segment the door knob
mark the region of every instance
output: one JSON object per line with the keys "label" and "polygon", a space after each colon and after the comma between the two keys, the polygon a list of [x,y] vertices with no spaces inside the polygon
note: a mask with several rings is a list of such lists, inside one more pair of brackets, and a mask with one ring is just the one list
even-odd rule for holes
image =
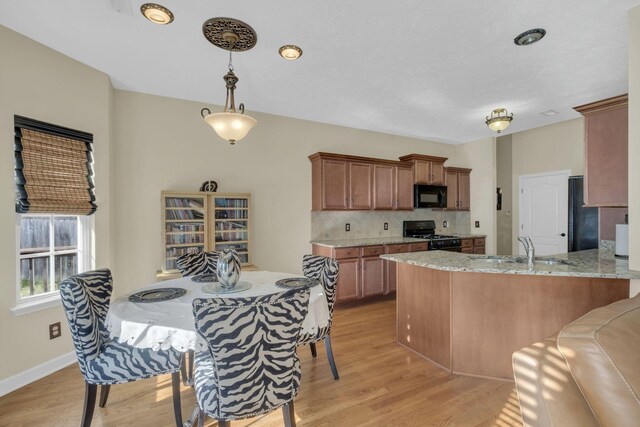
{"label": "door knob", "polygon": [[565,237],[566,235],[566,233],[561,233],[560,236]]}

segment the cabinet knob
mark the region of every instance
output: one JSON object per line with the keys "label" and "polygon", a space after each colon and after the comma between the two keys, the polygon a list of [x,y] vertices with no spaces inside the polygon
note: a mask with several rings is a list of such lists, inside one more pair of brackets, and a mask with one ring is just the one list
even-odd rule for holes
{"label": "cabinet knob", "polygon": [[565,237],[566,236],[566,232],[565,234],[564,232],[560,234],[560,236]]}

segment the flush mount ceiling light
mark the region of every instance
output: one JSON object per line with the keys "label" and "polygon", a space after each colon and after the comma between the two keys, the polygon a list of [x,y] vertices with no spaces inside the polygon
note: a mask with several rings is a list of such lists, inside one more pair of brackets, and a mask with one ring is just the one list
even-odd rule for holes
{"label": "flush mount ceiling light", "polygon": [[523,46],[529,45],[537,42],[543,38],[546,34],[546,30],[539,28],[535,29],[532,29],[524,32],[515,37],[514,42],[516,45]]}
{"label": "flush mount ceiling light", "polygon": [[141,13],[150,21],[157,24],[164,25],[171,23],[174,19],[173,13],[168,9],[161,5],[153,3],[144,3],[140,8]]}
{"label": "flush mount ceiling light", "polygon": [[303,53],[302,49],[295,45],[285,45],[279,48],[279,53],[284,59],[289,60],[295,60],[299,58]]}
{"label": "flush mount ceiling light", "polygon": [[486,117],[486,125],[492,130],[498,133],[507,128],[510,124],[513,119],[513,114],[509,114],[507,110],[503,108],[494,109],[491,113],[491,115]]}
{"label": "flush mount ceiling light", "polygon": [[206,39],[219,48],[229,51],[229,59],[228,72],[223,78],[226,83],[227,95],[223,112],[213,113],[207,108],[201,109],[201,114],[206,123],[211,126],[220,137],[230,142],[231,145],[244,138],[257,123],[256,119],[244,114],[244,104],[239,104],[239,114],[236,110],[234,94],[238,80],[233,71],[232,58],[232,51],[239,52],[248,50],[254,47],[257,41],[257,36],[252,27],[241,21],[230,18],[211,18],[203,24],[203,33]]}

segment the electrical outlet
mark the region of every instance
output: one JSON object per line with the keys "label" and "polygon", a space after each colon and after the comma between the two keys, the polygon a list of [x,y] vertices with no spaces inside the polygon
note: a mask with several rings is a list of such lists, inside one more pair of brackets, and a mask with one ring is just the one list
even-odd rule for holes
{"label": "electrical outlet", "polygon": [[447,228],[448,226],[448,221],[444,220],[446,221],[443,221],[443,228]]}
{"label": "electrical outlet", "polygon": [[345,230],[346,232],[350,232],[350,223],[346,223],[345,226]]}
{"label": "electrical outlet", "polygon": [[50,340],[52,340],[61,336],[61,326],[60,322],[55,322],[57,323],[50,324],[49,327],[49,334]]}
{"label": "electrical outlet", "polygon": [[479,221],[475,221],[475,228],[479,228],[480,227],[480,223]]}
{"label": "electrical outlet", "polygon": [[389,223],[385,222],[383,228],[385,229],[383,230],[388,230],[388,224]]}

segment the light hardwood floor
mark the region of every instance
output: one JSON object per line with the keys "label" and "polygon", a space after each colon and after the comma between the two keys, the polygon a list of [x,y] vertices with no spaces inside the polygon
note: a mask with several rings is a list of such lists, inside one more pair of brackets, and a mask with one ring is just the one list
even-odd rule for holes
{"label": "light hardwood floor", "polygon": [[[395,301],[386,300],[360,306],[335,310],[332,339],[340,380],[334,382],[322,344],[318,346],[318,357],[313,360],[307,347],[299,348],[303,370],[302,385],[295,402],[297,426],[522,426],[514,383],[451,375],[395,343]],[[73,365],[0,399],[0,426],[78,426],[81,415],[84,387],[77,365]],[[95,409],[93,426],[173,426],[170,375],[112,387],[107,407]],[[267,415],[232,423],[233,426],[283,426],[281,410]],[[185,386],[182,390],[183,413],[186,417],[195,403],[193,391]],[[215,422],[209,419],[206,426],[216,426]]]}

